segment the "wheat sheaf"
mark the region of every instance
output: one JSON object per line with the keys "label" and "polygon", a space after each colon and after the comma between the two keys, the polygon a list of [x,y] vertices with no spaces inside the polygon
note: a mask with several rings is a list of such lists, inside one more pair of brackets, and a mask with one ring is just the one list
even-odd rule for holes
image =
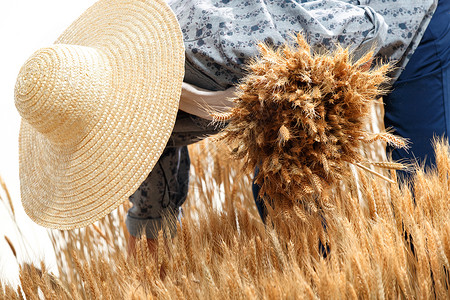
{"label": "wheat sheaf", "polygon": [[[386,92],[383,87],[387,80],[386,74],[392,69],[390,65],[379,65],[371,69],[365,67],[372,61],[372,52],[353,62],[351,51],[338,47],[332,52],[324,54],[314,53],[302,35],[298,33],[291,43],[275,48],[263,44],[259,45],[260,55],[248,65],[248,74],[240,84],[234,100],[235,105],[229,112],[212,114],[217,121],[229,120],[229,124],[218,139],[234,146],[231,154],[237,159],[244,159],[244,169],[248,172],[258,166],[259,172],[254,181],[261,186],[260,195],[278,203],[319,202],[329,201],[330,187],[350,175],[349,162],[371,172],[365,165],[373,164],[361,154],[362,144],[382,140],[398,147],[406,147],[406,141],[387,132],[377,133],[366,132],[365,128],[368,121],[372,103]],[[404,168],[401,164],[377,164],[393,168]]]}

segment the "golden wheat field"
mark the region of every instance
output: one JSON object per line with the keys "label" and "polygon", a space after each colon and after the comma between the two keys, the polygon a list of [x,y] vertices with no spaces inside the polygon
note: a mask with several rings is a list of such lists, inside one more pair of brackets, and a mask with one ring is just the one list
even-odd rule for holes
{"label": "golden wheat field", "polygon": [[[192,164],[189,195],[184,208],[184,217],[177,227],[178,235],[171,239],[167,229],[159,231],[156,252],[149,251],[145,236],[137,242],[135,255],[127,256],[128,240],[125,219],[128,203],[102,220],[81,230],[63,231],[49,231],[57,258],[58,273],[52,274],[44,263],[37,266],[23,263],[20,269],[20,285],[0,284],[0,299],[321,299],[450,299],[450,158],[448,141],[440,138],[435,141],[436,167],[427,171],[417,166],[410,182],[398,184],[395,171],[388,172],[385,168],[404,168],[402,164],[390,163],[385,159],[383,142],[393,142],[403,147],[403,140],[380,130],[381,102],[377,100],[389,66],[380,66],[371,71],[360,68],[371,61],[370,53],[353,64],[347,50],[339,49],[330,57],[312,53],[302,37],[297,35],[298,49],[284,47],[280,52],[262,47],[261,60],[250,66],[253,72],[241,86],[237,106],[220,117],[233,115],[224,136],[189,146]],[[262,170],[256,180],[261,183],[263,194],[269,195],[274,204],[264,224],[259,217],[251,193],[252,169],[259,164]],[[0,179],[4,203],[9,206],[14,221],[14,207],[5,186]],[[4,236],[14,254],[15,246]]]}
{"label": "golden wheat field", "polygon": [[[222,147],[207,141],[190,147],[192,163],[190,191],[182,224],[178,224],[178,235],[172,240],[165,240],[162,230],[159,235],[157,257],[150,254],[144,240],[138,242],[136,257],[127,257],[127,235],[124,223],[126,204],[103,220],[82,230],[50,232],[57,255],[58,274],[49,273],[44,264],[35,266],[24,264],[20,268],[20,286],[1,285],[0,299],[254,299],[449,299],[450,218],[449,185],[450,163],[448,142],[442,141],[436,142],[437,168],[426,172],[419,169],[413,181],[414,198],[408,188],[400,188],[368,173],[355,169],[348,185],[335,188],[330,196],[334,206],[307,211],[289,210],[278,212],[264,225],[257,214],[250,189],[251,177],[241,175],[239,162],[228,158]],[[319,249],[319,241],[328,248],[326,255]],[[11,203],[11,198],[1,200]]]}

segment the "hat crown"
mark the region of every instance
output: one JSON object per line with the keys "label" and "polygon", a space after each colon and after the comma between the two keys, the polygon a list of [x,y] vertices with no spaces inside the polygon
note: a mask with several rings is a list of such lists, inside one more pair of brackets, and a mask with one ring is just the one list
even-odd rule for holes
{"label": "hat crown", "polygon": [[95,120],[95,113],[101,101],[110,88],[111,84],[111,73],[107,59],[100,51],[93,48],[81,46],[56,44],[50,47],[38,50],[29,58],[19,72],[15,88],[15,105],[23,119],[54,144],[65,144],[77,142],[88,133],[90,124]]}

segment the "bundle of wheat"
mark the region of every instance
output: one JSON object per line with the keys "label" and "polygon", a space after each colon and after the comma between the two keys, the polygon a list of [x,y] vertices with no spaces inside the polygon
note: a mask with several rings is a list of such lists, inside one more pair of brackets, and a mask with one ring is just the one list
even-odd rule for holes
{"label": "bundle of wheat", "polygon": [[[301,34],[297,34],[295,46],[285,45],[277,49],[273,49],[263,44],[260,45],[260,56],[249,65],[249,75],[244,78],[235,99],[235,107],[229,112],[213,115],[217,121],[230,120],[220,139],[237,146],[232,150],[235,158],[244,160],[247,171],[259,165],[259,173],[255,181],[261,185],[260,196],[267,195],[273,202],[289,204],[300,202],[315,205],[317,201],[327,205],[329,188],[344,178],[351,177],[347,162],[371,170],[360,163],[371,164],[360,153],[363,143],[368,143],[378,140],[384,140],[398,147],[405,147],[405,141],[387,132],[375,134],[366,131],[365,126],[369,121],[370,107],[384,91],[382,85],[388,79],[385,75],[390,69],[390,65],[382,65],[370,70],[363,68],[373,60],[371,52],[353,63],[350,51],[338,47],[334,52],[323,54],[314,54]],[[402,164],[387,164],[391,168],[403,168]],[[322,197],[311,197],[318,194]]]}

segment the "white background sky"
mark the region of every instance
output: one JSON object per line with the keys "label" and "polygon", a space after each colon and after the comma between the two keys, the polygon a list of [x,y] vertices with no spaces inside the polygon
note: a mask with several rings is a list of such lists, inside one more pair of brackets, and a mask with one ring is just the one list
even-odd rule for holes
{"label": "white background sky", "polygon": [[25,214],[20,203],[19,177],[18,170],[18,136],[20,121],[20,117],[14,106],[14,87],[17,75],[24,62],[35,50],[52,44],[55,39],[86,9],[96,1],[92,0],[14,0],[12,1],[1,1],[0,8],[0,149],[0,175],[6,183],[12,196],[16,211],[17,219],[26,239],[26,243],[22,243],[15,227],[8,214],[4,204],[0,202],[0,281],[18,284],[18,265],[4,238],[5,234],[11,239],[15,246],[18,253],[19,261],[38,262],[43,259],[52,271],[56,268],[51,245],[46,230],[32,222]]}

